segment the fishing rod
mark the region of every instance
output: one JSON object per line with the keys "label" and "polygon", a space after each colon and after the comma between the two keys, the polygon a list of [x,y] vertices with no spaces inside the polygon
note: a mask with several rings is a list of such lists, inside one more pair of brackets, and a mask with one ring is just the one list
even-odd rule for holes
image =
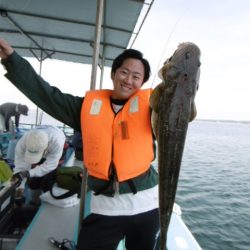
{"label": "fishing rod", "polygon": [[153,86],[153,84],[158,74],[159,69],[161,64],[162,64],[162,60],[165,53],[166,53],[167,47],[169,43],[170,39],[172,36],[178,24],[181,20],[187,11],[188,9],[187,7],[181,14],[174,24],[172,29],[171,30],[164,46],[163,51],[161,54],[160,60],[159,60],[156,72],[155,72],[153,80],[151,84],[151,89]]}

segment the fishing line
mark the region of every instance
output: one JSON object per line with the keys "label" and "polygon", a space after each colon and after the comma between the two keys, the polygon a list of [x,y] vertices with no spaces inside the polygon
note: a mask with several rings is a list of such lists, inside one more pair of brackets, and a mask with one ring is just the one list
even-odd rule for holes
{"label": "fishing line", "polygon": [[25,4],[24,2],[22,9],[20,11],[22,12],[27,9],[27,8],[30,4],[32,0],[27,0]]}
{"label": "fishing line", "polygon": [[170,40],[170,39],[172,36],[178,24],[183,17],[186,12],[187,12],[188,8],[186,8],[181,14],[177,20],[174,24],[168,37],[164,47],[163,49],[163,53],[161,55],[160,59],[158,63],[157,69],[154,76],[153,80],[151,84],[151,88],[152,88],[155,80],[158,74],[159,69],[164,55],[165,53]]}

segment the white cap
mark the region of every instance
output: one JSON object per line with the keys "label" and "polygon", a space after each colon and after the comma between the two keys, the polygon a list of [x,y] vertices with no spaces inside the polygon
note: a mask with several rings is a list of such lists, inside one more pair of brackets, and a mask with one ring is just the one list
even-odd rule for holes
{"label": "white cap", "polygon": [[42,130],[39,130],[35,129],[30,131],[29,131],[26,137],[26,149],[24,157],[25,162],[30,163],[28,164],[33,164],[37,163],[41,160],[45,150],[48,146],[48,137],[47,133]]}

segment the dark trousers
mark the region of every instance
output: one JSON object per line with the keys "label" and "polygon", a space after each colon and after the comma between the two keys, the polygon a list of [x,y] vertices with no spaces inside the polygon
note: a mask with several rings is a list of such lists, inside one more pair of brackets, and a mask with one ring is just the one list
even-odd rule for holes
{"label": "dark trousers", "polygon": [[40,177],[31,177],[27,179],[27,184],[29,188],[33,190],[40,189],[44,192],[48,191],[53,183],[54,183],[55,176],[56,170],[53,170],[53,171],[49,173],[44,176]]}
{"label": "dark trousers", "polygon": [[83,220],[81,229],[79,234],[77,246],[77,250],[114,250],[117,248],[120,241],[125,238],[125,245],[127,250],[153,250],[155,244],[157,232],[159,231],[159,213],[157,208],[153,210],[140,214],[129,216],[106,216],[94,214],[91,214]]}

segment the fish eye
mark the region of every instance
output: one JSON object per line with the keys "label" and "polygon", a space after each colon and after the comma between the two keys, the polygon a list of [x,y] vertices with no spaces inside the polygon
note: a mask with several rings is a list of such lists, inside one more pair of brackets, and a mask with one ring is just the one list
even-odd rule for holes
{"label": "fish eye", "polygon": [[190,52],[186,52],[185,54],[185,58],[186,60],[190,58]]}
{"label": "fish eye", "polygon": [[167,59],[164,63],[164,65],[165,65],[171,61],[173,56],[171,56],[171,57]]}

